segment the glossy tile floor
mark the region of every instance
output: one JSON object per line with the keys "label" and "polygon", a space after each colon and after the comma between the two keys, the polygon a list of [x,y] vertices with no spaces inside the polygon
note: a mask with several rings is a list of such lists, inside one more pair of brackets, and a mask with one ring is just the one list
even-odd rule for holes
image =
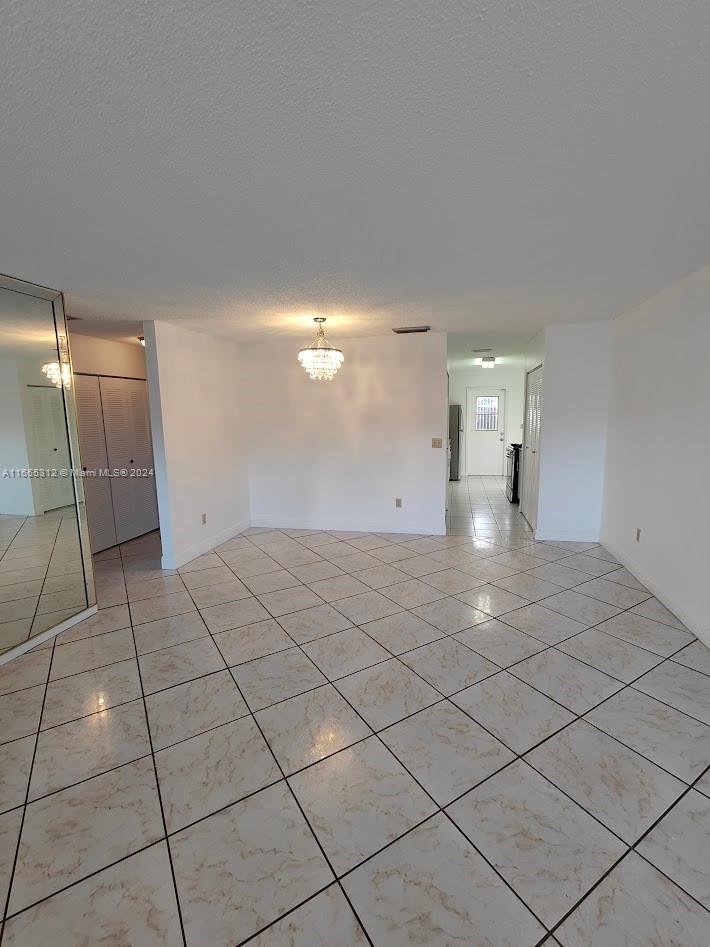
{"label": "glossy tile floor", "polygon": [[73,506],[32,517],[0,515],[0,654],[8,650],[86,608],[86,594],[75,510]]}
{"label": "glossy tile floor", "polygon": [[438,537],[251,529],[172,574],[160,570],[156,534],[97,557],[100,614],[0,669],[3,743],[0,748],[0,887],[7,902],[2,945],[200,945],[438,947],[445,945],[708,947],[710,933],[710,652],[599,545],[534,543],[515,509],[505,504],[497,478],[452,484],[450,536]]}

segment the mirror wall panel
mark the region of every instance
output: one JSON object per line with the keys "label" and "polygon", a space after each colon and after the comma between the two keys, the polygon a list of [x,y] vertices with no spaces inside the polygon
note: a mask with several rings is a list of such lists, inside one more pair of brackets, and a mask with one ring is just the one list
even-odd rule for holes
{"label": "mirror wall panel", "polygon": [[84,614],[96,604],[81,480],[74,472],[80,470],[71,363],[61,293],[5,277],[0,277],[0,663],[28,648],[36,638]]}

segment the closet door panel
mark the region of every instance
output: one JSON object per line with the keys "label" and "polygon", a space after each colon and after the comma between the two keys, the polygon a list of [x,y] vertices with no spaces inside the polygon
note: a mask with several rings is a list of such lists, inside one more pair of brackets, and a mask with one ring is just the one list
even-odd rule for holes
{"label": "closet door panel", "polygon": [[158,528],[158,518],[157,501],[153,468],[153,456],[146,383],[140,380],[126,379],[126,388],[131,420],[132,440],[131,468],[134,474],[131,485],[134,505],[134,521],[136,525],[136,532],[132,535],[139,535]]}
{"label": "closet door panel", "polygon": [[132,440],[130,429],[130,420],[124,379],[101,377],[99,381],[108,460],[108,464],[112,471],[126,471],[126,475],[111,475],[111,490],[117,541],[122,542],[136,535],[134,528],[133,501],[130,479],[127,474]]}
{"label": "closet door panel", "polygon": [[86,474],[83,482],[92,552],[96,553],[117,543],[110,480],[98,474],[109,466],[107,456],[98,377],[74,375],[79,439],[83,469]]}
{"label": "closet door panel", "polygon": [[140,380],[103,377],[99,378],[109,466],[126,471],[126,475],[113,477],[111,483],[117,539],[120,543],[157,528],[158,522],[154,480],[152,475],[142,476],[143,470],[152,470],[152,448],[148,413],[146,383]]}
{"label": "closet door panel", "polygon": [[539,453],[543,389],[543,368],[538,367],[526,375],[526,409],[524,435],[523,486],[521,511],[532,528],[536,529],[537,519],[539,484]]}

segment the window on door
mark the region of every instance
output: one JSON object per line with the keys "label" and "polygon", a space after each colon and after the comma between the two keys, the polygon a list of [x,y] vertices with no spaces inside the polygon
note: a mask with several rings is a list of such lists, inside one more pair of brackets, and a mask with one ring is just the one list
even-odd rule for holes
{"label": "window on door", "polygon": [[477,396],[475,410],[475,431],[498,431],[499,401],[499,396]]}

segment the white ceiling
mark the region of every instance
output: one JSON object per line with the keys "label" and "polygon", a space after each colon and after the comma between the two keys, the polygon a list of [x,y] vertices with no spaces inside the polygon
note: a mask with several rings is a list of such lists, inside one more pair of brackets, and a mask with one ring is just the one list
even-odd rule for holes
{"label": "white ceiling", "polygon": [[387,331],[394,325],[418,323],[472,336],[472,347],[518,343],[547,323],[611,317],[708,262],[710,243],[710,56],[710,4],[705,0],[510,0],[501,4],[482,0],[325,0],[316,3],[279,0],[149,0],[24,0],[0,5],[0,202],[0,270],[65,290],[70,315],[125,320],[162,318],[252,341],[289,330],[303,338],[311,314],[328,314],[331,337]]}
{"label": "white ceiling", "polygon": [[[57,339],[51,302],[0,287],[0,355],[9,355],[13,358],[19,356],[30,356],[46,360],[57,359]],[[3,436],[7,436],[7,430],[3,430]]]}

